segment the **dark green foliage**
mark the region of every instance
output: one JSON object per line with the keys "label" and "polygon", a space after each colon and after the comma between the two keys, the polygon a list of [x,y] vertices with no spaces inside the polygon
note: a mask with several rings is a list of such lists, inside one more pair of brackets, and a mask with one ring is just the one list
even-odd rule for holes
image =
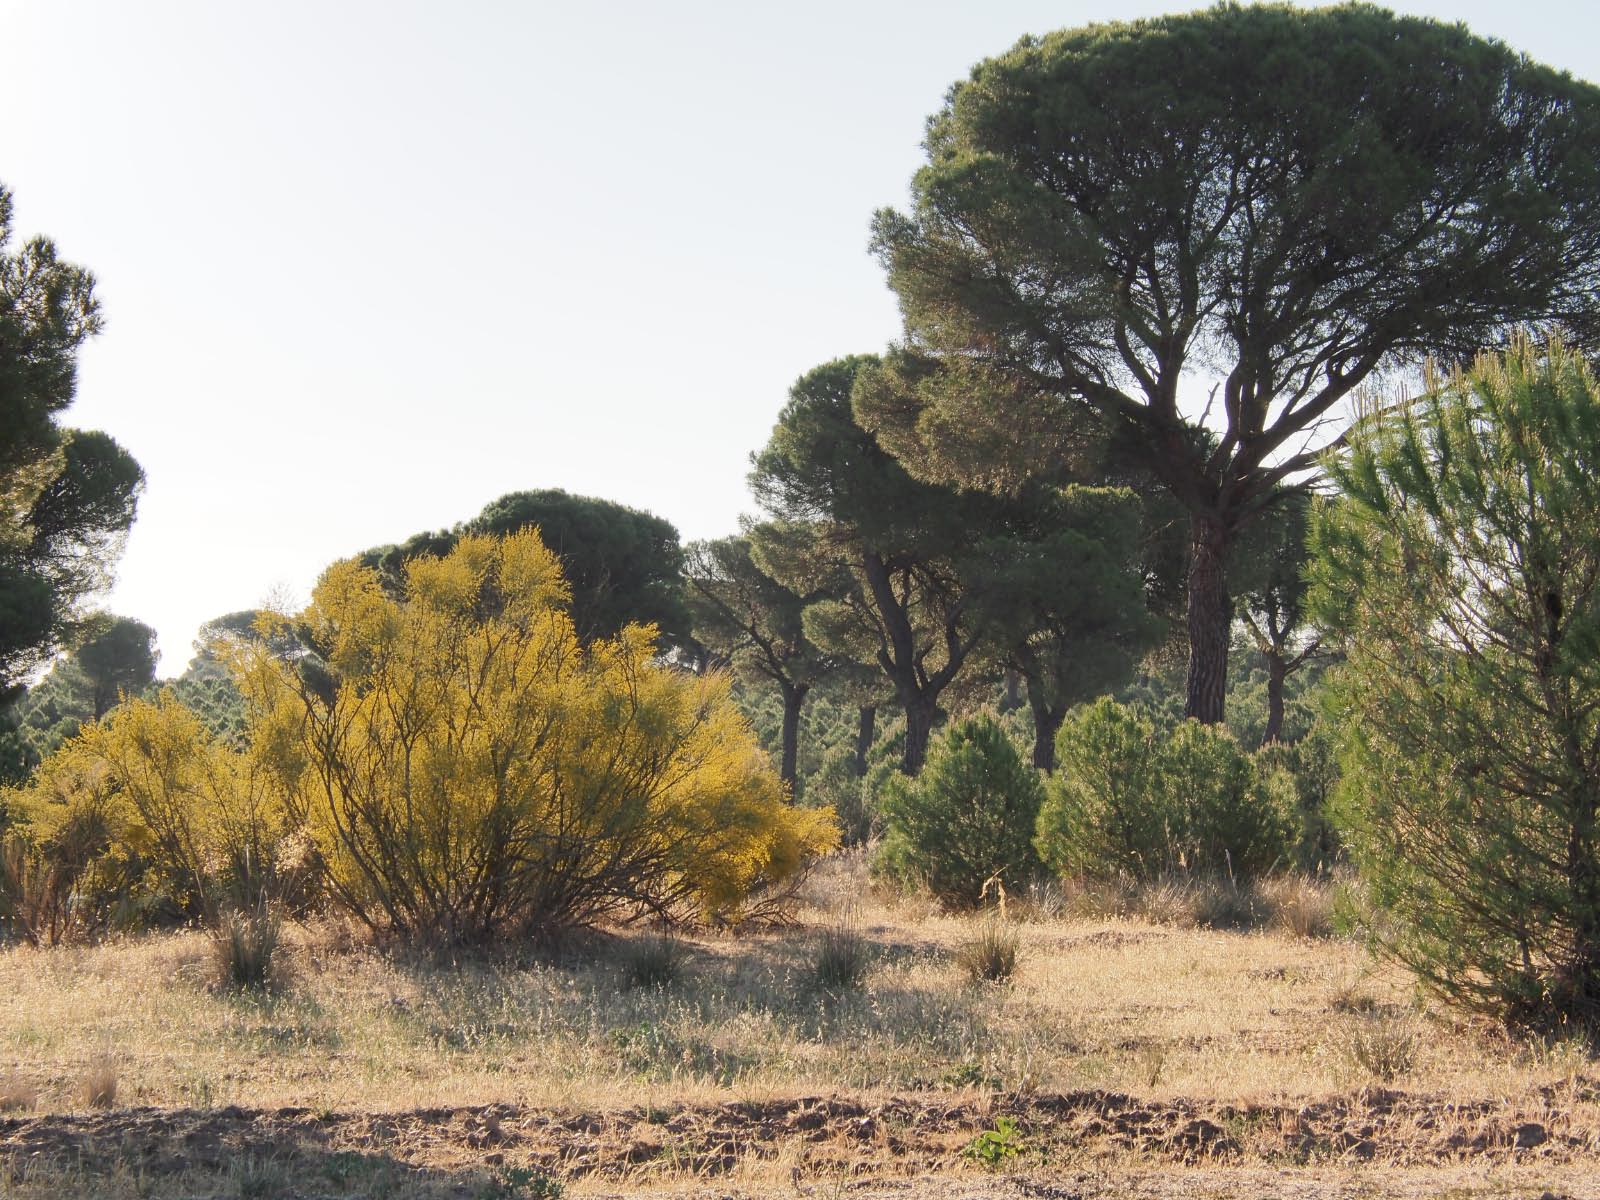
{"label": "dark green foliage", "polygon": [[98,721],[125,695],[137,695],[154,683],[158,654],[154,646],[157,631],[141,622],[108,614],[92,623],[89,637],[74,650],[73,657],[89,685],[92,717]]}
{"label": "dark green foliage", "polygon": [[507,494],[485,506],[482,512],[465,526],[464,533],[504,535],[537,525],[542,541],[561,559],[564,575],[572,591],[571,613],[581,642],[612,637],[627,624],[654,624],[664,647],[687,643],[691,622],[684,601],[681,575],[683,560],[677,529],[663,518],[607,500],[572,495],[556,488]]}
{"label": "dark green foliage", "polygon": [[1284,731],[1289,679],[1319,657],[1322,641],[1319,634],[1308,628],[1306,605],[1307,528],[1313,501],[1304,490],[1285,490],[1243,531],[1230,566],[1235,578],[1239,615],[1265,668],[1267,713],[1259,741],[1248,743],[1262,746],[1288,736]]}
{"label": "dark green foliage", "polygon": [[1326,719],[1317,718],[1297,740],[1275,742],[1262,747],[1255,755],[1257,770],[1265,776],[1282,771],[1295,796],[1292,820],[1295,829],[1293,856],[1295,866],[1303,872],[1322,875],[1344,859],[1343,845],[1332,816],[1333,801],[1340,776],[1337,735]]}
{"label": "dark green foliage", "polygon": [[915,478],[862,421],[871,412],[886,431],[894,427],[884,414],[904,400],[907,383],[875,357],[858,356],[819,366],[797,382],[766,448],[756,458],[751,487],[776,520],[751,531],[753,557],[795,590],[815,593],[802,619],[807,637],[839,658],[880,668],[907,720],[905,773],[916,774],[943,704],[1007,666],[1024,677],[1042,744],[1037,761],[1048,768],[1050,737],[1070,703],[1121,678],[1160,629],[1148,611],[1140,562],[1142,505],[1131,493],[1115,489],[1030,483],[1002,493],[956,488]]}
{"label": "dark green foliage", "polygon": [[1105,698],[1071,713],[1057,735],[1057,772],[1051,781],[1038,820],[1038,851],[1044,863],[1056,873],[1151,878],[1173,867],[1181,817],[1168,790],[1161,787],[1156,725],[1130,708]]}
{"label": "dark green foliage", "polygon": [[1167,737],[1158,756],[1159,786],[1171,796],[1171,808],[1179,814],[1180,866],[1191,871],[1210,872],[1248,881],[1287,864],[1292,836],[1290,814],[1295,803],[1292,788],[1282,777],[1260,777],[1251,758],[1226,730],[1185,719]]}
{"label": "dark green foliage", "polygon": [[1334,684],[1337,716],[1346,744],[1337,809],[1376,914],[1371,930],[1378,948],[1412,968],[1431,987],[1465,1006],[1526,1026],[1600,1030],[1600,387],[1580,356],[1555,343],[1544,349],[1524,341],[1500,358],[1484,356],[1470,373],[1442,382],[1407,408],[1369,419],[1334,472],[1344,500],[1314,527],[1314,604],[1320,619],[1340,633],[1348,659]]}
{"label": "dark green foliage", "polygon": [[58,659],[47,674],[15,702],[12,710],[27,774],[77,732],[83,723],[93,718],[91,685],[71,655]]}
{"label": "dark green foliage", "polygon": [[[1228,567],[1233,543],[1283,480],[1315,468],[1341,402],[1383,365],[1433,352],[1468,354],[1518,322],[1559,320],[1593,333],[1600,257],[1600,89],[1542,67],[1459,26],[1399,16],[1360,3],[1318,8],[1223,4],[1199,12],[1034,37],[975,67],[931,120],[910,213],[879,212],[873,240],[901,302],[913,351],[959,361],[958,377],[1008,380],[1007,386],[942,388],[918,422],[957,434],[977,429],[979,449],[1006,460],[1018,441],[1064,443],[1089,411],[1162,480],[1189,517],[1187,713],[1211,723],[1222,719],[1232,611]],[[1202,437],[1178,400],[1198,370],[1213,373],[1220,441]],[[1022,434],[986,448],[996,425]]]}
{"label": "dark green foliage", "polygon": [[197,669],[194,664],[181,676],[169,685],[176,701],[194,713],[212,736],[238,749],[243,749],[247,743],[247,717],[243,695],[221,664],[210,662]]}
{"label": "dark green foliage", "polygon": [[1125,682],[1140,657],[1165,634],[1165,624],[1148,609],[1140,560],[1142,503],[1127,489],[1071,485],[1062,489],[1031,487],[1011,509],[1006,530],[980,544],[991,560],[972,602],[980,608],[1001,662],[1022,676],[1034,729],[1033,766],[1053,771],[1055,734],[1071,707]]}
{"label": "dark green foliage", "polygon": [[183,674],[169,684],[176,700],[198,717],[211,735],[239,750],[247,744],[247,717],[244,699],[225,662],[231,647],[249,643],[262,644],[279,658],[295,658],[305,649],[288,625],[268,626],[272,632],[264,632],[259,622],[261,610],[248,609],[231,612],[207,621],[198,631],[194,644],[194,653]]}
{"label": "dark green foliage", "polygon": [[904,884],[923,884],[942,903],[952,908],[976,908],[988,898],[1019,894],[1039,873],[1040,863],[1033,847],[1033,834],[1044,792],[1039,774],[1024,762],[999,722],[988,714],[953,722],[934,742],[922,772],[913,780],[898,780],[887,790],[883,810],[885,831],[879,854],[879,869]]}
{"label": "dark green foliage", "polygon": [[815,772],[806,779],[802,800],[807,805],[832,808],[839,824],[841,845],[849,847],[865,844],[878,830],[876,807],[869,795],[865,778],[857,773],[853,748],[841,746],[829,753]]}
{"label": "dark green foliage", "polygon": [[628,624],[655,624],[663,648],[690,646],[691,621],[682,592],[683,556],[676,529],[663,518],[604,499],[573,495],[556,488],[507,494],[487,504],[476,517],[448,531],[418,533],[402,544],[370,549],[360,556],[361,564],[377,568],[393,590],[403,586],[403,564],[416,555],[444,556],[463,534],[503,535],[536,526],[544,543],[559,557],[572,594],[569,610],[581,642],[610,638]]}
{"label": "dark green foliage", "polygon": [[[0,491],[19,488],[28,496],[15,529],[0,536],[0,687],[16,684],[20,676],[78,631],[78,602],[110,583],[110,568],[133,521],[144,477],[137,463],[111,438],[101,433],[60,430],[57,448],[13,480],[0,479]],[[46,475],[57,472],[35,492],[27,477]]]}
{"label": "dark green foliage", "polygon": [[158,653],[154,650],[155,630],[136,620],[100,613],[79,621],[79,632],[87,639],[55,663],[43,679],[21,696],[10,709],[25,775],[79,731],[84,724],[105,716],[125,695],[140,696],[153,685]]}
{"label": "dark green foliage", "polygon": [[711,662],[729,665],[746,677],[760,681],[777,690],[782,706],[779,756],[779,778],[792,786],[796,783],[801,712],[808,694],[833,663],[831,658],[806,637],[803,616],[806,605],[827,598],[826,591],[796,592],[768,573],[754,560],[747,537],[731,537],[692,544],[686,552],[687,601],[692,620],[695,642],[706,651]]}
{"label": "dark green foliage", "polygon": [[1038,819],[1038,850],[1046,865],[1062,875],[1151,879],[1170,872],[1213,873],[1247,881],[1287,862],[1291,846],[1293,795],[1286,777],[1262,776],[1228,732],[1187,719],[1167,729],[1106,697],[1070,716],[1058,735],[1059,766]]}
{"label": "dark green foliage", "polygon": [[13,203],[10,192],[0,184],[0,700],[72,634],[79,600],[107,584],[110,566],[133,519],[143,475],[136,462],[107,435],[61,428],[57,419],[75,397],[77,351],[102,325],[91,273],[59,259],[50,240],[38,236],[11,252]]}
{"label": "dark green foliage", "polygon": [[751,531],[753,554],[760,567],[795,591],[836,597],[809,604],[803,620],[807,637],[833,654],[880,668],[909,722],[903,766],[908,774],[920,769],[942,696],[984,636],[982,623],[965,600],[983,561],[972,553],[977,540],[996,529],[994,500],[916,481],[855,419],[850,400],[857,376],[877,360],[856,355],[819,366],[797,380],[766,447],[755,456],[750,486],[774,520]]}

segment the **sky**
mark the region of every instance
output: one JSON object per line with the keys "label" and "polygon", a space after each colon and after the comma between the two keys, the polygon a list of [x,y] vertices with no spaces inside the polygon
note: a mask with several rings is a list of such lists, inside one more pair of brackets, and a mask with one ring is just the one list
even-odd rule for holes
{"label": "sky", "polygon": [[[753,506],[744,478],[798,375],[835,356],[880,350],[901,331],[895,302],[866,246],[874,210],[905,205],[926,119],[970,66],[1029,33],[1195,7],[1183,2],[882,0],[550,4],[542,2],[0,0],[7,80],[0,116],[0,181],[14,193],[16,241],[40,232],[96,276],[107,328],[81,352],[78,397],[65,422],[112,433],[143,465],[149,481],[105,607],[157,628],[165,678],[182,673],[202,621],[271,599],[302,603],[320,571],[335,559],[466,519],[505,492],[554,486],[647,509],[671,520],[685,540],[726,535]],[[1600,16],[1581,3],[1395,3],[1394,10],[1454,20],[1585,79],[1600,81]]]}

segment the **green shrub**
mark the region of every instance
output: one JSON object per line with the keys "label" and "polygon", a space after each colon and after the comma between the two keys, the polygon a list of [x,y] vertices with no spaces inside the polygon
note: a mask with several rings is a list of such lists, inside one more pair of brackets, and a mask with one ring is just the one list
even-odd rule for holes
{"label": "green shrub", "polygon": [[1320,717],[1310,727],[1305,736],[1293,742],[1276,742],[1263,747],[1255,753],[1256,769],[1264,776],[1274,772],[1284,773],[1292,783],[1294,794],[1291,822],[1294,828],[1293,863],[1300,871],[1316,874],[1326,873],[1345,859],[1344,848],[1331,815],[1331,803],[1339,781],[1338,750],[1337,740],[1328,722]]}
{"label": "green shrub", "polygon": [[1106,697],[1073,713],[1057,735],[1058,767],[1039,815],[1037,846],[1044,863],[1063,876],[1152,878],[1174,872],[1214,873],[1245,881],[1286,862],[1291,844],[1292,785],[1284,778],[1263,776],[1226,730],[1186,720],[1164,736],[1148,718]]}
{"label": "green shrub", "polygon": [[879,852],[879,870],[903,885],[921,883],[942,903],[952,908],[978,908],[988,892],[1021,892],[1040,870],[1032,839],[1044,791],[1039,777],[993,717],[985,714],[954,723],[935,740],[921,773],[915,779],[896,781],[887,791],[884,802],[885,835]]}
{"label": "green shrub", "polygon": [[877,833],[878,818],[876,807],[869,795],[866,778],[856,773],[855,755],[852,747],[837,747],[826,755],[817,771],[806,780],[802,800],[807,807],[832,808],[839,826],[841,846],[848,847],[863,845]]}
{"label": "green shrub", "polygon": [[1410,967],[1430,990],[1479,1014],[1544,1033],[1600,1032],[1600,474],[1600,387],[1584,355],[1555,343],[1543,348],[1519,339],[1503,357],[1482,356],[1471,371],[1435,383],[1428,393],[1363,423],[1333,473],[1343,495],[1314,524],[1313,601],[1318,622],[1337,634],[1345,655],[1332,694],[1344,745],[1336,812],[1376,920],[1367,927],[1378,951]]}
{"label": "green shrub", "polygon": [[1057,733],[1057,770],[1050,783],[1038,820],[1037,852],[1048,867],[1062,875],[1154,877],[1174,865],[1177,813],[1168,809],[1168,795],[1158,785],[1157,739],[1154,724],[1131,708],[1104,698],[1073,711]]}
{"label": "green shrub", "polygon": [[1189,870],[1249,879],[1286,864],[1291,845],[1291,827],[1288,815],[1295,805],[1292,780],[1278,773],[1263,778],[1230,733],[1220,727],[1186,721],[1177,726],[1159,752],[1158,786],[1168,793],[1167,808],[1179,815],[1174,823],[1181,835],[1181,865]]}

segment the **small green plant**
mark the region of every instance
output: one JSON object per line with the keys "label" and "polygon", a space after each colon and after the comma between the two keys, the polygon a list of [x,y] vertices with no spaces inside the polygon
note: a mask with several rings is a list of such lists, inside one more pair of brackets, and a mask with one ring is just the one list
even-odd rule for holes
{"label": "small green plant", "polygon": [[965,1156],[991,1169],[998,1169],[1025,1151],[1026,1147],[1015,1118],[1000,1115],[992,1128],[982,1131],[970,1142],[963,1152]]}
{"label": "small green plant", "polygon": [[618,954],[622,986],[630,990],[666,990],[679,982],[686,972],[689,959],[687,949],[679,939],[668,934],[650,934],[624,942]]}
{"label": "small green plant", "polygon": [[953,1088],[980,1088],[990,1090],[999,1090],[1002,1085],[999,1079],[987,1073],[980,1063],[968,1060],[952,1066],[942,1073],[940,1081],[943,1085]]}
{"label": "small green plant", "polygon": [[955,959],[973,984],[1002,983],[1010,980],[1016,971],[1020,956],[1020,936],[1014,927],[997,918],[991,918],[982,924],[977,937],[963,944],[956,952]]}
{"label": "small green plant", "polygon": [[817,987],[826,991],[842,991],[855,988],[863,981],[870,963],[870,947],[860,931],[855,913],[848,913],[839,921],[820,932],[815,943],[811,965],[811,978]]}
{"label": "small green plant", "polygon": [[482,1194],[483,1200],[558,1200],[565,1194],[565,1183],[559,1179],[531,1167],[506,1166],[502,1168]]}

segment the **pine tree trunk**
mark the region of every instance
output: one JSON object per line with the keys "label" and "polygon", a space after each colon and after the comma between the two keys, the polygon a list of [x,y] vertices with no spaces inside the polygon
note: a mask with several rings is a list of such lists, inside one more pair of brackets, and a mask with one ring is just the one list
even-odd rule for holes
{"label": "pine tree trunk", "polygon": [[1281,740],[1285,706],[1285,686],[1287,675],[1287,666],[1279,650],[1267,656],[1268,668],[1268,717],[1261,745],[1268,745]]}
{"label": "pine tree trunk", "polygon": [[876,706],[861,706],[858,711],[858,729],[855,746],[855,756],[854,761],[855,773],[858,778],[866,775],[868,767],[868,756],[875,739]]}
{"label": "pine tree trunk", "polygon": [[1029,680],[1028,699],[1034,722],[1033,766],[1048,774],[1053,773],[1056,764],[1055,749],[1056,735],[1064,720],[1065,708],[1053,710],[1043,696]]}
{"label": "pine tree trunk", "polygon": [[1600,860],[1593,837],[1585,835],[1595,827],[1596,815],[1593,801],[1581,807],[1568,843],[1567,880],[1572,897],[1573,922],[1570,972],[1573,995],[1570,1002],[1571,1014],[1594,1027],[1600,1027]]}
{"label": "pine tree trunk", "polygon": [[796,779],[797,767],[798,732],[801,709],[809,689],[807,686],[785,685],[783,689],[783,711],[780,778],[792,787]]}
{"label": "pine tree trunk", "polygon": [[919,773],[925,760],[926,754],[937,712],[936,703],[919,699],[906,704],[906,739],[902,765],[903,774],[914,776]]}
{"label": "pine tree trunk", "polygon": [[1003,677],[1004,692],[1000,708],[1002,712],[1008,712],[1021,706],[1022,700],[1022,677],[1020,672],[1013,668],[1007,667],[1004,672]]}
{"label": "pine tree trunk", "polygon": [[1187,621],[1190,640],[1185,715],[1206,724],[1219,724],[1225,716],[1225,698],[1232,611],[1225,570],[1229,531],[1220,517],[1212,513],[1197,513],[1192,517],[1191,554],[1187,580]]}

